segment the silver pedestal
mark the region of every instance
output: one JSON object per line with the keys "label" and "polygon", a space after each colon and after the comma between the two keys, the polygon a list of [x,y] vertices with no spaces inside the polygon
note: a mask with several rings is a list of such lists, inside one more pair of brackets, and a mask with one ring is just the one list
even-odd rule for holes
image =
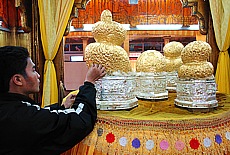
{"label": "silver pedestal", "polygon": [[129,76],[107,76],[97,81],[96,81],[95,85],[97,92],[96,96],[97,108],[101,110],[112,110],[129,109],[134,107],[138,105],[137,101],[138,101],[135,95],[136,83],[135,77]]}
{"label": "silver pedestal", "polygon": [[166,89],[166,78],[165,73],[161,72],[162,73],[142,73],[139,77],[138,75],[137,82],[137,94],[136,92],[137,98],[146,99],[152,100],[153,98],[154,100],[161,99],[167,99],[168,97],[168,92]]}
{"label": "silver pedestal", "polygon": [[198,109],[213,108],[218,106],[218,102],[216,99],[216,85],[214,77],[209,77],[211,78],[197,80],[193,80],[179,79],[177,83],[177,99],[176,97],[174,104],[180,107],[181,107]]}
{"label": "silver pedestal", "polygon": [[178,74],[175,70],[174,72],[166,72],[166,82],[167,84],[166,89],[169,91],[175,92],[176,90],[178,78]]}

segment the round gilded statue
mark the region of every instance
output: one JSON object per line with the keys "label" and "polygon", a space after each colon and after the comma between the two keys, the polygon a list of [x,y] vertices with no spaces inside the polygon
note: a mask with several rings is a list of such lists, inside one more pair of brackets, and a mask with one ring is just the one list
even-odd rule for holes
{"label": "round gilded statue", "polygon": [[86,46],[85,53],[85,60],[88,66],[89,66],[93,63],[102,64],[106,69],[107,74],[109,75],[113,73],[118,71],[123,72],[129,72],[131,71],[131,67],[128,54],[127,53],[121,46],[125,39],[127,31],[126,30],[121,24],[114,21],[112,21],[112,15],[110,11],[108,10],[104,10],[101,15],[101,21],[95,23],[93,28],[92,33],[96,42],[90,44]]}
{"label": "round gilded statue", "polygon": [[174,41],[167,43],[164,47],[163,49],[165,58],[166,60],[166,65],[165,70],[166,72],[170,72],[177,71],[182,64],[181,55],[182,49],[183,51],[184,45],[182,43]]}
{"label": "round gilded statue", "polygon": [[148,50],[144,52],[138,57],[136,64],[136,71],[139,72],[163,72],[165,68],[165,59],[163,55],[158,51],[154,50]]}
{"label": "round gilded statue", "polygon": [[213,65],[209,62],[206,60],[208,59],[211,52],[211,46],[207,43],[203,41],[194,41],[186,45],[181,54],[182,62],[183,60],[183,65],[179,68],[178,72],[178,76],[181,78],[190,79],[201,79],[209,77],[213,75],[214,70]]}

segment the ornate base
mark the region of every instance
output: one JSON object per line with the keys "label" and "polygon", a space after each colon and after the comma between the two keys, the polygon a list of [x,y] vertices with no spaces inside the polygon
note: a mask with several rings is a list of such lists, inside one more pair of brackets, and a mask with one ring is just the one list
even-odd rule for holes
{"label": "ornate base", "polygon": [[155,92],[143,93],[139,93],[137,97],[143,99],[154,100],[161,99],[159,100],[163,99],[167,99],[168,97],[168,91],[165,91],[167,92],[156,94],[153,93]]}
{"label": "ornate base", "polygon": [[167,99],[168,97],[168,92],[166,89],[166,78],[165,73],[161,73],[163,72],[159,73],[142,73],[137,79],[137,89],[136,94],[137,98],[153,100],[154,99]]}
{"label": "ornate base", "polygon": [[135,95],[136,83],[135,77],[129,76],[125,76],[119,75],[121,76],[108,76],[104,77],[96,82],[95,86],[97,91],[96,97],[97,103],[97,108],[101,110],[112,110],[129,109],[134,107],[137,106],[137,99]]}
{"label": "ornate base", "polygon": [[126,109],[130,109],[137,106],[138,105],[137,98],[133,98],[133,99],[122,101],[98,101],[97,99],[96,103],[97,101],[97,108],[101,110],[117,110]]}
{"label": "ornate base", "polygon": [[190,79],[190,80],[183,79],[179,79],[177,85],[177,97],[174,101],[175,105],[181,107],[197,109],[205,109],[214,108],[218,106],[218,102],[216,99],[216,84],[214,78],[215,77],[211,77],[206,79],[194,80]]}
{"label": "ornate base", "polygon": [[167,72],[166,75],[166,82],[167,84],[166,89],[170,92],[176,92],[177,83],[178,77],[178,76],[177,72]]}
{"label": "ornate base", "polygon": [[198,108],[202,109],[203,108],[213,108],[218,107],[218,101],[216,100],[204,102],[193,102],[181,101],[177,99],[176,98],[174,103],[178,106],[180,107],[191,108],[197,109]]}

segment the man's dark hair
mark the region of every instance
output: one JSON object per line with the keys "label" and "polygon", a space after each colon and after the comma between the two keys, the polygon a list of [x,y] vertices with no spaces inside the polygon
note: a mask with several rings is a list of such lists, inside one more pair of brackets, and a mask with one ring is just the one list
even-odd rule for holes
{"label": "man's dark hair", "polygon": [[26,76],[25,67],[26,69],[27,63],[27,58],[29,57],[29,53],[27,49],[23,47],[15,46],[3,46],[5,47],[0,47],[0,93],[5,93],[9,91],[9,83],[12,76],[16,74],[20,74],[24,76]]}

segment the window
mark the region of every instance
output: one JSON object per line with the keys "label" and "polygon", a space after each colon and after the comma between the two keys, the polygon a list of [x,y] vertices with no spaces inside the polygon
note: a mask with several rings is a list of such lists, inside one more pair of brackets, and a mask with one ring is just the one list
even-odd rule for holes
{"label": "window", "polygon": [[138,4],[138,0],[129,0],[129,4]]}
{"label": "window", "polygon": [[84,61],[83,50],[83,43],[81,39],[82,38],[65,38],[64,49],[64,61],[68,62],[69,61]]}

